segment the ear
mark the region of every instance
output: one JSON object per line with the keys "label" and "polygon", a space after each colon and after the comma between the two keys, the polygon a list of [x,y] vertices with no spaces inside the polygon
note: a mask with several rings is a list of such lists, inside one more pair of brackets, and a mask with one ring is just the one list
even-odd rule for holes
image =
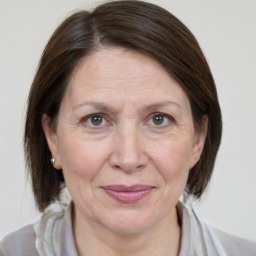
{"label": "ear", "polygon": [[[43,114],[41,121],[42,126],[47,142],[48,146],[53,158],[55,159],[53,166],[56,169],[60,169],[62,168],[60,159],[59,154],[57,137],[56,133],[52,128],[50,125],[50,118],[45,114]],[[50,159],[49,160],[50,162]]]}
{"label": "ear", "polygon": [[196,131],[195,134],[193,146],[191,159],[190,168],[194,167],[194,166],[199,160],[203,150],[207,133],[208,127],[208,116],[206,115],[204,115],[202,119],[202,125],[200,129],[201,130]]}

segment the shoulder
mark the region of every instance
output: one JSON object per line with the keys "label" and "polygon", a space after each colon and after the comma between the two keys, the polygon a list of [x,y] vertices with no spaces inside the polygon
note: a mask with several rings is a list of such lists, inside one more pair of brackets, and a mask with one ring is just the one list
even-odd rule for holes
{"label": "shoulder", "polygon": [[[243,255],[250,256],[256,256],[256,241],[252,241],[237,237],[238,236],[231,235],[216,228],[211,225],[197,214],[195,210],[191,204],[187,205],[181,204],[183,208],[182,214],[184,215],[182,220],[185,227],[183,227],[183,233],[185,237],[188,232],[187,238],[183,240],[188,241],[190,252],[183,255],[202,255],[235,256],[239,256]],[[196,252],[196,254],[192,253]]]}
{"label": "shoulder", "polygon": [[0,243],[0,255],[3,256],[9,256],[13,255],[18,256],[36,256],[38,255],[35,247],[35,241],[36,237],[32,224],[24,227],[10,234],[3,239]]}
{"label": "shoulder", "polygon": [[221,244],[228,256],[229,255],[235,256],[237,255],[256,256],[256,241],[249,240],[238,237],[227,233],[215,228],[213,228],[213,229]]}

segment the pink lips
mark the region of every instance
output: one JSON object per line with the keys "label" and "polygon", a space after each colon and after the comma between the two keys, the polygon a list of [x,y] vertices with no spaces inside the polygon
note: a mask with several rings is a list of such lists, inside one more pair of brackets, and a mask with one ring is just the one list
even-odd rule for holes
{"label": "pink lips", "polygon": [[138,201],[148,195],[154,188],[155,187],[144,185],[125,186],[123,185],[109,185],[111,186],[106,186],[101,188],[111,197],[115,199],[120,202],[125,203],[134,203]]}

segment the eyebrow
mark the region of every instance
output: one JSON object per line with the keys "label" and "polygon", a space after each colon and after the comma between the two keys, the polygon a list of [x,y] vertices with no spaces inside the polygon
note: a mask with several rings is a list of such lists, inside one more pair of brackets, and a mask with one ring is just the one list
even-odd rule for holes
{"label": "eyebrow", "polygon": [[[102,111],[113,112],[117,112],[112,107],[104,103],[100,102],[91,101],[87,101],[79,104],[76,104],[72,109],[72,111],[76,111],[75,110],[84,106],[90,106]],[[145,112],[150,111],[150,110],[168,106],[169,105],[174,105],[179,108],[181,108],[183,107],[179,104],[177,102],[168,100],[168,101],[159,102],[153,103],[144,107],[141,108],[140,112]]]}
{"label": "eyebrow", "polygon": [[179,108],[182,108],[182,106],[178,103],[174,101],[169,100],[167,101],[159,102],[151,104],[142,108],[141,111],[144,112],[152,110],[150,109],[155,109],[168,106],[170,105],[174,105]]}
{"label": "eyebrow", "polygon": [[75,110],[84,106],[91,106],[97,109],[105,111],[109,111],[114,112],[114,109],[111,107],[103,103],[99,102],[91,101],[87,101],[89,102],[85,102],[78,104],[76,104],[72,109],[72,111],[76,111]]}

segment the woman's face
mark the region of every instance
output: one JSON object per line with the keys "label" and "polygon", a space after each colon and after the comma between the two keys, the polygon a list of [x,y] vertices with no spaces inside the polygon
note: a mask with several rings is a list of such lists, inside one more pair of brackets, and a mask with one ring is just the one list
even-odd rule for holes
{"label": "woman's face", "polygon": [[204,144],[204,132],[196,133],[194,129],[189,100],[179,84],[171,78],[159,63],[149,57],[134,51],[121,48],[105,48],[93,53],[85,58],[73,73],[59,110],[56,133],[49,129],[46,116],[43,120],[43,124],[49,146],[53,156],[56,160],[54,167],[63,169],[66,185],[72,197],[77,215],[89,222],[119,233],[138,233],[152,227],[171,214],[175,212],[175,206],[184,189],[190,168],[198,161]]}

